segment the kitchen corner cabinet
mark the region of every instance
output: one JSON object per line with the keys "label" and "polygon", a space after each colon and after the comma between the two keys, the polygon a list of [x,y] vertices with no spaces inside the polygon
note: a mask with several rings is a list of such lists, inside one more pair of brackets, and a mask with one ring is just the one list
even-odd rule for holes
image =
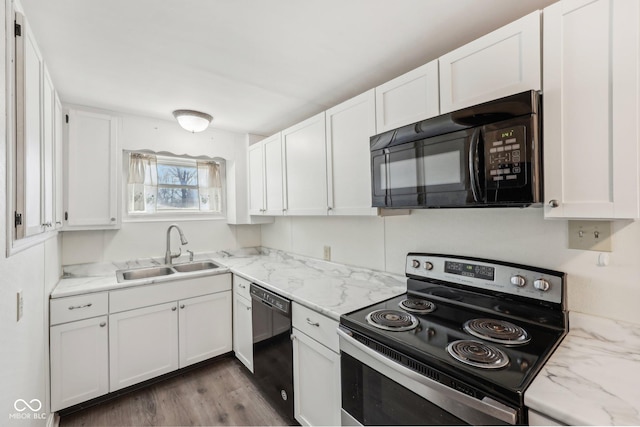
{"label": "kitchen corner cabinet", "polygon": [[326,111],[326,131],[328,194],[328,214],[333,215],[377,215],[377,208],[372,208],[371,195],[371,181],[370,150],[369,137],[376,134],[375,119],[375,90],[372,89]]}
{"label": "kitchen corner cabinet", "polygon": [[377,134],[419,121],[436,116],[440,113],[438,77],[438,61],[434,60],[375,88],[375,100],[376,134]]}
{"label": "kitchen corner cabinet", "polygon": [[446,113],[528,90],[541,90],[541,56],[540,11],[536,11],[446,54],[439,58],[440,106],[441,113]]}
{"label": "kitchen corner cabinet", "polygon": [[325,129],[325,113],[322,112],[287,129],[282,131],[282,139],[284,163],[285,202],[283,209],[287,215],[327,215],[327,183]]}
{"label": "kitchen corner cabinet", "polygon": [[292,309],[292,324],[294,387],[294,414],[296,419],[302,426],[341,425],[341,403],[340,360],[337,331],[337,322],[294,302]]}
{"label": "kitchen corner cabinet", "polygon": [[58,229],[62,228],[64,223],[64,177],[63,172],[64,142],[63,117],[62,106],[58,94],[54,93],[54,160],[54,227]]}
{"label": "kitchen corner cabinet", "polygon": [[250,295],[250,282],[240,276],[234,275],[233,280],[233,348],[236,358],[239,360],[253,373],[253,342],[252,319],[252,301]]}
{"label": "kitchen corner cabinet", "polygon": [[274,216],[283,215],[283,156],[281,134],[278,133],[249,147],[249,190],[250,194],[249,213],[252,215],[265,215]]}
{"label": "kitchen corner cabinet", "polygon": [[565,0],[544,8],[544,61],[543,82],[545,201],[545,218],[578,218],[603,219],[638,218],[640,191],[639,173],[640,89],[638,77],[640,48],[640,3],[633,1],[593,0]]}
{"label": "kitchen corner cabinet", "polygon": [[51,411],[56,411],[109,393],[108,325],[108,297],[106,293],[91,294],[50,300],[50,364],[51,386]]}
{"label": "kitchen corner cabinet", "polygon": [[66,166],[67,170],[66,189],[65,230],[108,229],[115,229],[120,227],[120,215],[118,199],[119,185],[120,155],[118,147],[118,118],[106,113],[71,108],[68,112],[68,135],[66,153]]}

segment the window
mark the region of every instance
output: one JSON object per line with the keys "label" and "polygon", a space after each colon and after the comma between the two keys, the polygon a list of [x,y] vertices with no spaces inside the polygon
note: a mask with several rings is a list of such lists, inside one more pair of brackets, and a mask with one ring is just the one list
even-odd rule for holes
{"label": "window", "polygon": [[223,196],[224,168],[225,164],[223,159],[212,159],[202,160],[184,157],[178,157],[137,152],[130,152],[128,157],[129,161],[128,176],[128,214],[133,215],[141,214],[156,215],[166,213],[197,213],[222,214],[224,206]]}

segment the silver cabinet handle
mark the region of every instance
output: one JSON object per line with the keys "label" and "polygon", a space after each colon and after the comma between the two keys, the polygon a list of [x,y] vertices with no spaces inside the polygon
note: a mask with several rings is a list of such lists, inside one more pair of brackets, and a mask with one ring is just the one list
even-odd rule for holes
{"label": "silver cabinet handle", "polygon": [[183,305],[182,303],[180,306],[181,309],[184,309],[185,307],[184,303]]}
{"label": "silver cabinet handle", "polygon": [[246,307],[246,310],[249,311],[250,311],[252,307]]}
{"label": "silver cabinet handle", "polygon": [[549,201],[549,206],[553,208],[557,208],[559,205],[558,201],[554,199],[553,199]]}
{"label": "silver cabinet handle", "polygon": [[240,284],[238,284],[239,287],[243,289],[246,289],[246,285]]}
{"label": "silver cabinet handle", "polygon": [[110,221],[114,222],[112,221],[116,221],[116,218],[115,217],[111,217],[110,220]]}
{"label": "silver cabinet handle", "polygon": [[84,308],[91,307],[92,305],[92,303],[87,303],[89,304],[75,306],[71,306],[67,309],[71,310]]}
{"label": "silver cabinet handle", "polygon": [[307,318],[306,319],[306,320],[309,325],[318,327],[321,325],[317,322],[313,322],[311,319]]}
{"label": "silver cabinet handle", "polygon": [[102,322],[98,325],[101,327],[105,327],[106,326],[106,322]]}
{"label": "silver cabinet handle", "polygon": [[174,305],[171,309],[172,311],[176,311],[177,309],[176,305],[175,307]]}

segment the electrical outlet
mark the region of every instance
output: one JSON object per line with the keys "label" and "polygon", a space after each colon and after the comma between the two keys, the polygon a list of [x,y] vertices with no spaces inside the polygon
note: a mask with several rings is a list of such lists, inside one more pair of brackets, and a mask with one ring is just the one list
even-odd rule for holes
{"label": "electrical outlet", "polygon": [[22,290],[21,290],[17,292],[17,301],[16,299],[17,307],[16,305],[17,311],[17,321],[20,321],[23,315],[23,299]]}
{"label": "electrical outlet", "polygon": [[611,221],[568,221],[569,225],[569,248],[574,249],[587,250],[603,252],[611,252]]}
{"label": "electrical outlet", "polygon": [[324,246],[324,260],[329,261],[331,261],[331,247],[329,246]]}

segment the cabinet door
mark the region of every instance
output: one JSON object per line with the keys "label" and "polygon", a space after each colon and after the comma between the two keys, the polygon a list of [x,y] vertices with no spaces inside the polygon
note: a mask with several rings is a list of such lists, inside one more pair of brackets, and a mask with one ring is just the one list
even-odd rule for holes
{"label": "cabinet door", "polygon": [[249,179],[249,213],[252,215],[262,215],[264,212],[264,169],[263,142],[260,142],[249,147],[248,151]]}
{"label": "cabinet door", "polygon": [[56,92],[54,99],[54,154],[55,158],[54,165],[54,214],[55,228],[62,228],[64,218],[63,191],[63,135],[63,119],[62,106],[59,98]]}
{"label": "cabinet door", "polygon": [[55,137],[54,118],[55,94],[53,85],[45,65],[44,68],[42,97],[42,172],[43,176],[42,183],[42,195],[43,211],[42,224],[45,230],[52,230],[54,227],[54,193],[55,175],[54,171],[55,153]]}
{"label": "cabinet door", "polygon": [[639,86],[638,77],[640,3],[608,0],[575,0],[558,2],[544,10],[544,93],[543,97],[544,131],[545,212],[545,218],[637,218],[640,191],[638,178],[639,126]]}
{"label": "cabinet door", "polygon": [[438,70],[438,60],[426,64],[375,88],[376,106],[376,133],[380,133],[432,117],[437,116],[440,111],[439,103]]}
{"label": "cabinet door", "polygon": [[71,229],[92,229],[117,228],[119,222],[117,178],[118,174],[117,119],[110,115],[73,109],[69,113],[69,130],[67,156],[68,175],[67,180],[67,207],[66,212],[68,216],[66,226]]}
{"label": "cabinet door", "polygon": [[457,49],[439,58],[440,80],[440,112],[445,113],[528,90],[541,90],[541,52],[540,11],[536,11],[528,15]]}
{"label": "cabinet door", "polygon": [[264,175],[265,183],[265,209],[264,214],[277,216],[283,214],[283,159],[281,134],[279,133],[262,141],[265,165],[265,171]]}
{"label": "cabinet door", "polygon": [[95,318],[50,327],[51,396],[51,410],[56,411],[88,400],[109,393],[109,372],[107,315]]}
{"label": "cabinet door", "polygon": [[327,215],[327,186],[326,163],[325,124],[325,113],[323,112],[292,127],[282,131],[282,140],[285,162],[284,161],[286,195],[285,212],[289,215]]}
{"label": "cabinet door", "polygon": [[233,318],[233,349],[237,358],[253,373],[253,344],[252,321],[252,305],[250,300],[244,298],[236,293],[234,295]]}
{"label": "cabinet door", "polygon": [[294,328],[293,333],[294,402],[294,412],[296,420],[302,425],[318,426],[325,425],[341,425],[341,419],[340,356]]}
{"label": "cabinet door", "polygon": [[178,352],[178,324],[177,303],[173,302],[109,315],[110,392],[112,392],[171,371],[178,369],[179,365]]}
{"label": "cabinet door", "polygon": [[377,209],[372,208],[371,193],[371,166],[369,137],[375,134],[375,89],[365,93],[326,111],[327,166],[329,213],[333,215],[377,215]]}
{"label": "cabinet door", "polygon": [[232,351],[232,320],[231,291],[216,293],[179,301],[179,338],[180,368]]}
{"label": "cabinet door", "polygon": [[16,37],[16,198],[16,212],[22,215],[22,223],[16,227],[16,238],[22,238],[38,234],[43,231],[42,222],[42,182],[43,176],[41,172],[42,164],[42,129],[41,125],[42,113],[42,96],[43,64],[41,55],[34,37],[23,16],[17,12],[15,22],[23,28],[22,35]]}

